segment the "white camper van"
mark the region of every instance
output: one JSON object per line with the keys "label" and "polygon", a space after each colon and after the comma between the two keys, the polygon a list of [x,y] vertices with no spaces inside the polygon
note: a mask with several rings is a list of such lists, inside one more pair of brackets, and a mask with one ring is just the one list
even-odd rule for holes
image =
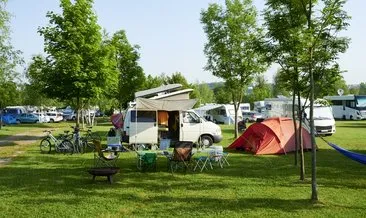
{"label": "white camper van", "polygon": [[151,99],[137,98],[135,106],[127,110],[124,120],[122,140],[131,144],[158,144],[159,140],[167,138],[173,141],[191,141],[205,146],[209,146],[222,140],[221,128],[217,125],[211,122],[206,120],[190,109],[195,104],[195,100],[155,100]]}
{"label": "white camper van", "polygon": [[[313,112],[314,124],[317,134],[326,135],[331,135],[336,132],[336,128],[331,106],[326,104],[323,100],[319,99],[314,102]],[[286,97],[282,96],[278,98],[268,98],[264,100],[266,106],[265,115],[266,118],[271,117],[287,117],[292,118],[292,102],[291,98]],[[305,116],[309,119],[310,112],[309,101],[304,101],[304,99],[301,99],[301,106],[305,108]],[[309,125],[309,122],[305,122],[306,125]],[[297,106],[297,99],[296,104]]]}

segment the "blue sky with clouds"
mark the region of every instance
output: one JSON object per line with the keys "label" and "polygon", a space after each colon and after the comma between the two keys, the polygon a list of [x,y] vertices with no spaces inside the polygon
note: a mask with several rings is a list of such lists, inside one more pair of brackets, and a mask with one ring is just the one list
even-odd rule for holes
{"label": "blue sky with clouds", "polygon": [[[130,43],[139,45],[141,56],[140,63],[146,74],[157,75],[164,73],[168,75],[178,71],[184,75],[189,82],[215,82],[221,80],[202,69],[207,61],[203,53],[203,48],[206,38],[199,20],[201,10],[207,8],[208,4],[212,2],[224,3],[224,0],[186,0],[182,1],[172,0],[135,0],[131,1],[123,0],[94,0],[94,9],[98,17],[98,24],[112,34],[121,29],[125,30]],[[60,12],[59,0],[8,0],[7,9],[13,16],[11,20],[12,42],[16,49],[23,51],[24,60],[28,63],[32,55],[43,53],[43,39],[37,32],[38,27],[47,25],[48,21],[45,16],[47,11]],[[351,37],[352,41],[347,52],[340,56],[340,66],[345,70],[344,77],[349,84],[358,84],[366,81],[365,66],[365,57],[366,41],[364,37],[366,29],[365,16],[366,1],[358,0],[349,0],[346,4],[345,9],[352,17],[348,31],[342,34]],[[268,81],[272,80],[276,67],[271,67],[265,75]],[[264,0],[253,0],[259,12],[264,6]]]}

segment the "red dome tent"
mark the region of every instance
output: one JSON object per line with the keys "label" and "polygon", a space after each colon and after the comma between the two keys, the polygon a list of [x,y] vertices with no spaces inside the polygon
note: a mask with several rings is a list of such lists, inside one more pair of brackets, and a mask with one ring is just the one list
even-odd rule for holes
{"label": "red dome tent", "polygon": [[[294,129],[293,120],[289,118],[276,117],[274,118],[267,119],[260,123],[255,123],[248,127],[248,129],[237,139],[227,148],[232,149],[242,149],[250,151],[256,154],[281,154],[289,152],[295,151],[295,136]],[[303,127],[302,130],[303,143],[304,149],[311,149],[311,137],[308,131]]]}

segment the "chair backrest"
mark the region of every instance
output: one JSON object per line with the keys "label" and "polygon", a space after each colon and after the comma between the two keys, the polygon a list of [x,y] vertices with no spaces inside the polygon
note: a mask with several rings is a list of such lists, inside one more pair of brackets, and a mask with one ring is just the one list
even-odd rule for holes
{"label": "chair backrest", "polygon": [[104,157],[104,155],[102,151],[102,148],[101,141],[93,139],[93,143],[95,148],[95,150],[98,154],[100,157]]}
{"label": "chair backrest", "polygon": [[190,161],[192,155],[193,143],[194,142],[188,141],[180,141],[176,143],[173,154],[173,160],[176,161]]}
{"label": "chair backrest", "polygon": [[156,162],[157,154],[155,153],[145,153],[142,158],[143,158],[143,162],[147,164],[154,164]]}

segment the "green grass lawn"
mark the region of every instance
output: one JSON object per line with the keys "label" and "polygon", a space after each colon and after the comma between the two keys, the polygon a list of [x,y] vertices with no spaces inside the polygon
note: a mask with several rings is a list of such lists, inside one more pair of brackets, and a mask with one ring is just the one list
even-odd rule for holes
{"label": "green grass lawn", "polygon": [[[365,166],[346,158],[317,138],[319,148],[317,154],[317,176],[319,203],[314,204],[309,200],[311,195],[311,152],[306,153],[306,181],[299,181],[299,168],[294,166],[293,154],[277,156],[273,155],[259,156],[231,151],[228,159],[231,165],[222,169],[218,167],[201,173],[177,173],[173,175],[166,170],[166,158],[159,156],[157,172],[141,173],[136,170],[136,155],[132,153],[122,153],[118,164],[122,171],[114,177],[114,182],[111,186],[102,178],[97,178],[97,182],[92,182],[91,177],[86,170],[93,165],[93,153],[68,155],[58,154],[40,154],[38,144],[26,147],[26,152],[18,157],[9,165],[0,168],[0,217],[170,217],[174,216],[189,217],[303,217],[361,217],[366,215],[366,175]],[[366,121],[337,122],[337,133],[326,139],[348,149],[366,154]],[[233,126],[222,126],[224,140],[221,144],[227,147],[233,140]],[[96,131],[105,137],[110,126],[101,122]],[[66,124],[57,124],[67,128]]]}

